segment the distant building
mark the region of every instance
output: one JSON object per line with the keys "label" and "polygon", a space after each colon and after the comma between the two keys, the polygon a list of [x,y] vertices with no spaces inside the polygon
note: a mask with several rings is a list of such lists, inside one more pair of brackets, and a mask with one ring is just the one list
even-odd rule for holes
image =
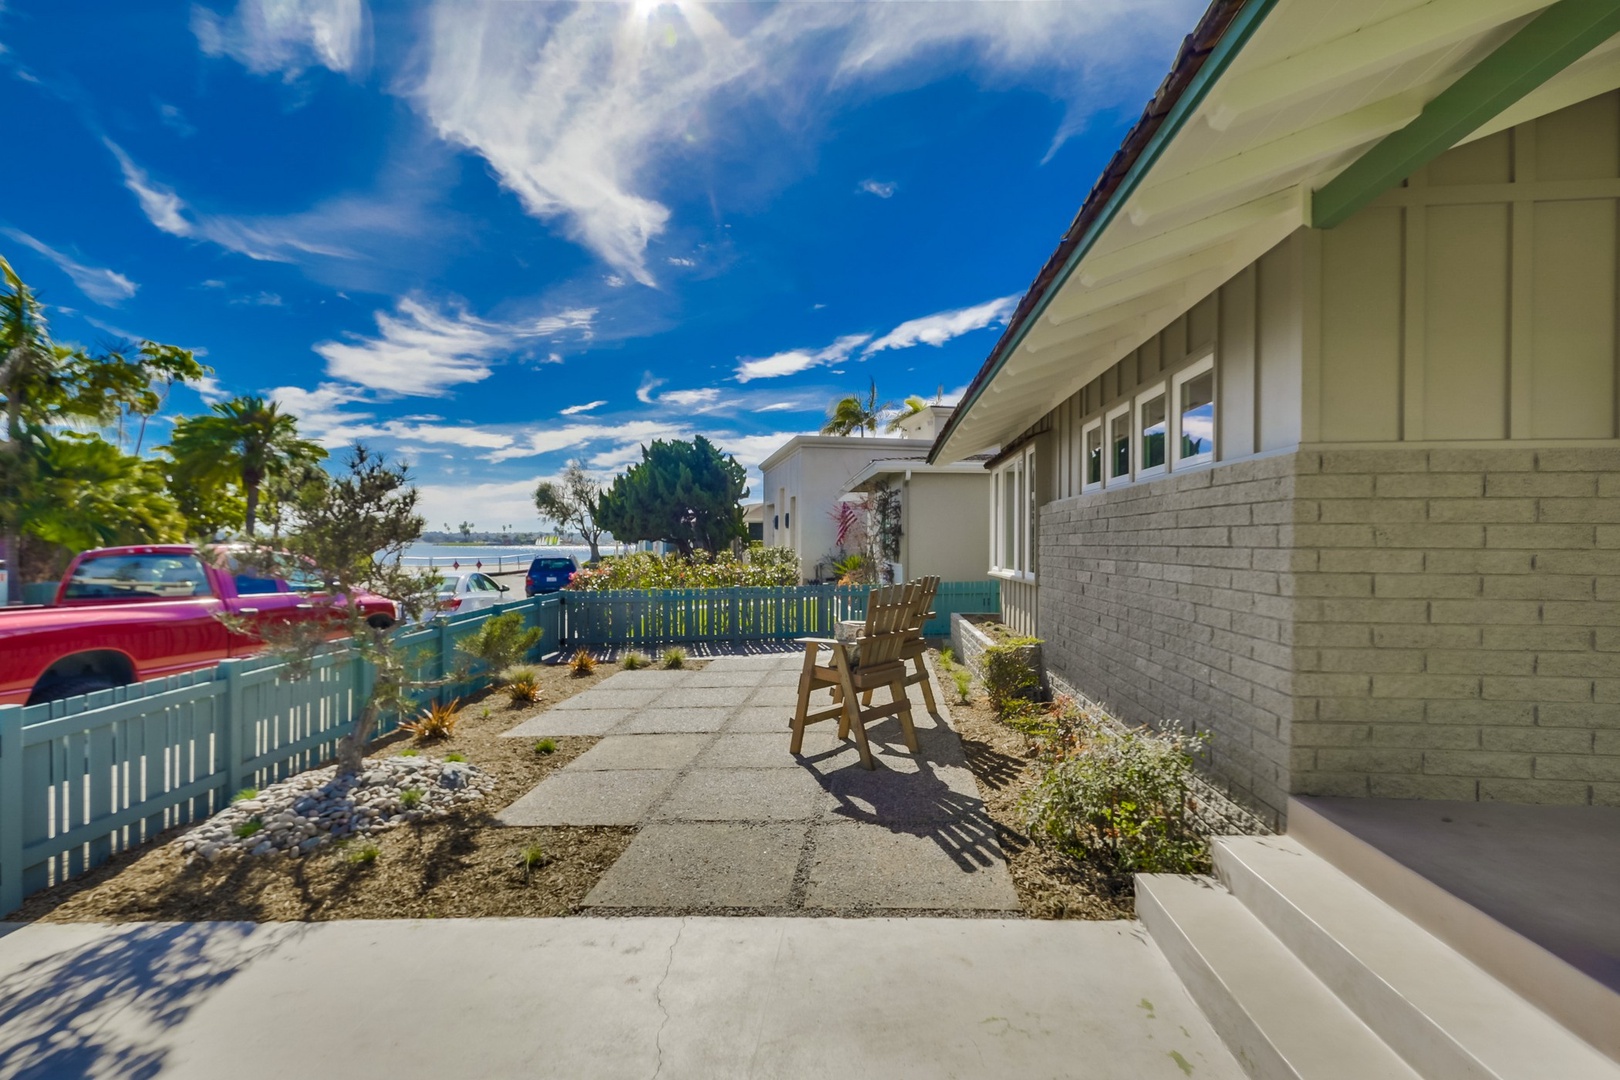
{"label": "distant building", "polygon": [[984,524],[990,492],[990,475],[985,467],[989,454],[944,465],[929,465],[924,461],[925,447],[913,455],[875,460],[849,481],[849,492],[878,496],[881,492],[896,501],[893,513],[897,534],[889,557],[891,580],[900,581],[922,576],[937,576],[948,582],[984,579],[990,566],[990,535]]}

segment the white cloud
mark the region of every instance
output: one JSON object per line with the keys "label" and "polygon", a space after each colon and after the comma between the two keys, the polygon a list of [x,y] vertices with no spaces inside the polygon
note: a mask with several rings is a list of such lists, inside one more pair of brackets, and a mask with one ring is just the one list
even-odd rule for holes
{"label": "white cloud", "polygon": [[1168,54],[1194,12],[1192,0],[1078,0],[1062,3],[795,3],[761,8],[693,3],[469,5],[439,0],[426,28],[420,74],[403,88],[442,138],[481,154],[529,214],[552,222],[623,276],[651,285],[647,247],[666,230],[671,213],[659,189],[667,159],[718,148],[735,132],[754,129],[734,114],[764,110],[796,133],[827,99],[894,89],[967,68],[987,84],[1032,85],[1069,104],[1070,112],[1053,145],[1078,128],[1089,111],[1113,107],[1139,92],[1139,60]]}
{"label": "white cloud", "polygon": [[800,406],[793,402],[773,402],[752,410],[757,413],[764,413],[782,411],[790,411],[798,409]]}
{"label": "white cloud", "polygon": [[278,294],[265,291],[261,291],[254,295],[234,297],[229,300],[229,304],[236,305],[282,307],[283,303],[282,297]]}
{"label": "white cloud", "polygon": [[505,480],[480,482],[424,483],[418,485],[419,511],[427,521],[429,529],[439,528],[439,523],[469,520],[477,530],[493,530],[507,524],[519,530],[531,530],[539,524],[540,518],[533,501],[533,493],[541,477],[513,481]]}
{"label": "white cloud", "polygon": [[442,444],[481,449],[500,449],[510,446],[514,440],[510,435],[468,425],[442,426],[393,422],[384,425],[383,431],[390,438],[433,444]]}
{"label": "white cloud", "polygon": [[123,174],[125,186],[136,196],[143,211],[152,223],[161,230],[175,236],[188,237],[193,235],[193,225],[184,215],[185,204],[172,189],[152,181],[146,172],[135,163],[120,146],[110,140],[103,141],[117,159]]}
{"label": "white cloud", "polygon": [[773,378],[794,374],[814,367],[834,364],[847,359],[857,349],[871,339],[869,334],[844,335],[830,345],[818,350],[798,349],[786,351],[762,358],[744,358],[736,369],[735,379],[745,383],[754,379]]}
{"label": "white cloud", "polygon": [[202,51],[210,57],[229,56],[256,74],[266,74],[280,70],[289,81],[314,64],[345,74],[357,68],[363,50],[366,16],[363,0],[240,0],[233,14],[223,17],[199,5],[192,8],[191,27]]}
{"label": "white cloud", "polygon": [[693,267],[697,264],[694,259],[682,257],[670,256],[666,260],[669,264],[681,267]]}
{"label": "white cloud", "polygon": [[993,325],[1006,324],[1022,294],[1014,294],[970,307],[938,313],[904,322],[893,330],[868,344],[861,355],[868,355],[888,349],[904,349],[920,344],[939,346],[961,335]]}
{"label": "white cloud", "polygon": [[718,388],[703,388],[697,389],[672,391],[661,394],[658,398],[660,402],[682,407],[689,407],[713,404],[719,397],[721,392]]}
{"label": "white cloud", "polygon": [[394,394],[442,396],[456,385],[481,381],[490,375],[492,363],[537,341],[565,333],[589,333],[596,309],[578,308],[528,321],[503,323],[484,320],[458,309],[447,314],[413,298],[399,300],[395,313],[375,312],[378,334],[372,338],[353,334],[350,341],[327,341],[316,344],[313,349],[327,361],[327,373],[334,378]]}
{"label": "white cloud", "polygon": [[158,112],[161,122],[171,130],[182,137],[189,137],[196,134],[197,129],[189,122],[179,107],[159,100],[154,100],[154,105]]}
{"label": "white cloud", "polygon": [[210,405],[228,400],[232,395],[226,391],[215,376],[206,375],[188,383],[204,402]]}
{"label": "white cloud", "polygon": [[898,186],[895,182],[882,182],[868,178],[859,183],[857,190],[861,192],[873,195],[881,199],[890,199],[895,193]]}
{"label": "white cloud", "polygon": [[[602,453],[613,454],[620,453],[655,439],[677,439],[690,437],[690,429],[684,425],[653,420],[619,423],[573,423],[530,432],[525,440],[489,455],[488,460],[496,462],[517,458],[542,455],[567,450],[579,457],[586,447],[611,442],[613,449]],[[608,465],[594,465],[600,468],[613,467]]]}
{"label": "white cloud", "polygon": [[650,372],[646,372],[636,393],[637,399],[645,404],[651,404],[655,402],[654,392],[658,387],[664,384],[667,380],[654,377]]}
{"label": "white cloud", "polygon": [[588,403],[571,406],[559,410],[560,415],[575,415],[591,411],[603,405],[607,404],[607,400],[597,400]]}
{"label": "white cloud", "polygon": [[106,306],[115,306],[120,302],[134,296],[139,286],[124,275],[108,269],[88,266],[38,240],[29,234],[9,228],[0,231],[13,240],[30,248],[52,262],[70,278],[81,293],[96,303]]}

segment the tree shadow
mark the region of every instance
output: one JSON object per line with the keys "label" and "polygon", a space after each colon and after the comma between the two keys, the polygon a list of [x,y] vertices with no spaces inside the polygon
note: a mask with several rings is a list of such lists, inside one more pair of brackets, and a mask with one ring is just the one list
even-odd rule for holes
{"label": "tree shadow", "polygon": [[962,745],[965,758],[978,780],[993,789],[999,790],[1014,782],[1020,774],[1025,764],[1023,759],[997,749],[988,743],[973,739],[962,739]]}
{"label": "tree shadow", "polygon": [[0,977],[0,1075],[15,1080],[68,1080],[93,1077],[145,1080],[160,1073],[173,1046],[169,1036],[200,1002],[255,959],[280,945],[296,928],[262,929],[243,923],[135,924],[107,932],[95,930],[93,939],[32,962]]}

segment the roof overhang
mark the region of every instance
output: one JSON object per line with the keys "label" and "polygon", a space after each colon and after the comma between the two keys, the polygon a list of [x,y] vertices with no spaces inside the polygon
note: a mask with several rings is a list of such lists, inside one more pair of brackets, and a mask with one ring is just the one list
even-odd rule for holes
{"label": "roof overhang", "polygon": [[1041,415],[1117,362],[1301,226],[1335,224],[1444,150],[1620,87],[1620,0],[1439,0],[1402,4],[1347,4],[1313,0],[1216,0],[1185,44],[1173,70],[1100,179],[930,451],[929,461],[953,461],[1012,439]]}
{"label": "roof overhang", "polygon": [[863,491],[872,489],[881,481],[897,475],[903,475],[908,479],[914,475],[986,475],[984,460],[962,460],[945,464],[929,464],[920,456],[916,458],[875,460],[851,478],[847,485],[847,491]]}

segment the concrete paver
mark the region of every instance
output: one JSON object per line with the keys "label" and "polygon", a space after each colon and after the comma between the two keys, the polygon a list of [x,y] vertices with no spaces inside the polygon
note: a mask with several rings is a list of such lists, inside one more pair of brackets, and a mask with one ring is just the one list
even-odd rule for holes
{"label": "concrete paver", "polygon": [[500,823],[511,826],[559,826],[636,825],[669,789],[679,774],[674,770],[633,770],[575,771],[565,768],[546,777],[535,788],[512,803],[496,816]]}
{"label": "concrete paver", "polygon": [[588,894],[584,905],[595,908],[647,908],[685,910],[737,908],[782,908],[789,903],[807,829],[804,824],[779,823],[683,822],[658,822],[643,827],[633,844]]}
{"label": "concrete paver", "polygon": [[648,704],[666,708],[681,707],[717,707],[732,708],[742,705],[754,691],[754,685],[735,686],[682,687],[660,692],[657,700]]}
{"label": "concrete paver", "polygon": [[789,732],[793,713],[793,705],[791,699],[787,705],[768,705],[758,706],[746,705],[732,711],[724,729],[733,732],[768,732],[785,734]]}
{"label": "concrete paver", "polygon": [[[37,924],[0,939],[0,1073],[36,1077],[139,1076],[157,1080],[280,1080],[301,1075],[436,1080],[449,1076],[611,1080],[657,1076],[662,1080],[804,1080],[984,1078],[1010,1080],[1240,1080],[1244,1075],[1137,923],[943,918],[587,918],[347,921],[306,924]],[[402,1018],[398,988],[420,986],[430,971],[433,1003]]]}
{"label": "concrete paver", "polygon": [[657,698],[668,692],[662,687],[607,687],[605,683],[565,699],[552,706],[550,711],[560,711],[624,709],[636,709],[648,707],[658,703]]}
{"label": "concrete paver", "polygon": [[991,821],[983,819],[904,827],[851,822],[817,825],[812,834],[813,852],[805,901],[806,908],[837,909],[997,910],[1016,911],[1021,908]]}
{"label": "concrete paver", "polygon": [[691,763],[711,740],[704,734],[647,734],[643,735],[609,735],[565,767],[565,771],[598,770],[635,770],[680,769]]}
{"label": "concrete paver", "polygon": [[[803,770],[800,760],[784,752],[784,739],[789,736],[785,731],[775,730],[767,732],[739,732],[726,728],[698,757],[695,764],[703,769],[773,768]],[[806,734],[803,748],[806,755],[838,751],[842,746],[832,731],[811,729]]]}
{"label": "concrete paver", "polygon": [[728,718],[728,709],[721,707],[702,707],[680,708],[657,707],[632,711],[610,730],[614,735],[627,735],[669,733],[712,733],[720,730]]}
{"label": "concrete paver", "polygon": [[635,714],[635,710],[618,708],[612,709],[563,711],[555,709],[549,709],[502,733],[502,738],[536,738],[546,736],[603,736]]}
{"label": "concrete paver", "polygon": [[672,790],[668,799],[653,813],[656,818],[694,821],[790,821],[815,819],[832,810],[833,797],[805,770],[727,768],[723,769],[695,769],[685,774]]}

